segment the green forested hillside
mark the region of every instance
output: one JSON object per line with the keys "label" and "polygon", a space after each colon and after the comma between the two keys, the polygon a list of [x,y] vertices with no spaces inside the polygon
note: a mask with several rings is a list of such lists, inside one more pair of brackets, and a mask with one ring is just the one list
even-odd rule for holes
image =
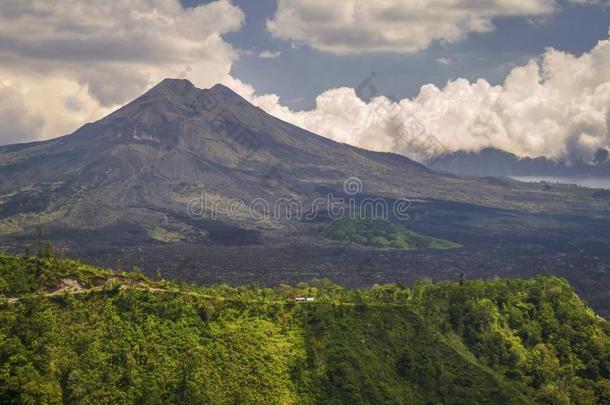
{"label": "green forested hillside", "polygon": [[[156,404],[179,403],[322,403],[390,403],[517,404],[522,403],[575,404],[610,403],[610,326],[595,314],[577,297],[565,280],[544,275],[531,280],[503,280],[430,283],[418,282],[410,289],[390,285],[361,290],[346,289],[323,280],[296,287],[283,286],[273,289],[254,287],[200,287],[146,279],[143,275],[117,273],[55,258],[0,256],[0,403],[133,403]],[[314,297],[315,302],[294,302],[295,297]]]}

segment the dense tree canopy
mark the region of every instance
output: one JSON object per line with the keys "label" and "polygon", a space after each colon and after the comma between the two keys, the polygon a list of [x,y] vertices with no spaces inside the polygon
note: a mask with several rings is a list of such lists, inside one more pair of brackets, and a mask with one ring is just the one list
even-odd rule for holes
{"label": "dense tree canopy", "polygon": [[[610,402],[610,326],[595,314],[577,297],[565,280],[545,275],[531,280],[501,280],[430,283],[422,280],[409,288],[387,285],[361,290],[347,289],[321,279],[294,287],[284,285],[271,289],[249,286],[234,288],[226,286],[200,287],[146,279],[142,275],[111,272],[75,262],[43,257],[0,256],[0,286],[3,296],[0,305],[0,403],[266,403],[463,403],[568,403],[585,404]],[[314,297],[314,302],[295,302],[294,297]]]}

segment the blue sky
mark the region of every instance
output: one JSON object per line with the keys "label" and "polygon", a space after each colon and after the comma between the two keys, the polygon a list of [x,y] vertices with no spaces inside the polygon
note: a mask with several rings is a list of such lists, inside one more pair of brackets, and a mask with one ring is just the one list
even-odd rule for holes
{"label": "blue sky", "polygon": [[[495,31],[484,33],[471,33],[462,41],[450,44],[433,43],[429,48],[413,53],[367,53],[355,55],[336,55],[316,50],[306,45],[293,48],[290,41],[273,38],[266,27],[266,21],[272,18],[277,8],[277,0],[233,0],[233,4],[242,9],[246,17],[245,25],[239,31],[225,35],[224,39],[242,52],[238,61],[232,65],[231,74],[254,87],[258,93],[271,93],[279,95],[283,104],[296,109],[308,109],[314,106],[315,97],[330,88],[345,86],[354,88],[373,72],[376,73],[375,84],[380,94],[401,98],[416,96],[421,86],[431,82],[441,87],[450,79],[462,77],[472,81],[483,77],[493,84],[500,84],[514,66],[525,64],[530,58],[539,56],[548,47],[578,55],[589,50],[600,40],[608,37],[608,30],[610,23],[610,8],[597,5],[577,5],[562,3],[560,9],[552,15],[539,18],[523,17],[499,17],[494,19]],[[281,52],[277,58],[263,59],[257,56],[261,51]],[[183,0],[184,6],[193,6],[204,2],[193,0]],[[438,63],[439,59],[446,59],[448,64]]]}

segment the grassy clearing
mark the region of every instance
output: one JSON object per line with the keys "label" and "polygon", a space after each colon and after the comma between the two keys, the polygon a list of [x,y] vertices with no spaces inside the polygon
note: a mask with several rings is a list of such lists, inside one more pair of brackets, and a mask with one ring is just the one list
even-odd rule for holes
{"label": "grassy clearing", "polygon": [[334,240],[351,242],[366,246],[370,246],[385,249],[397,249],[401,250],[420,249],[450,249],[462,247],[459,244],[449,241],[419,234],[408,230],[401,226],[384,219],[360,218],[344,218],[334,222],[323,230],[323,235],[328,238]]}

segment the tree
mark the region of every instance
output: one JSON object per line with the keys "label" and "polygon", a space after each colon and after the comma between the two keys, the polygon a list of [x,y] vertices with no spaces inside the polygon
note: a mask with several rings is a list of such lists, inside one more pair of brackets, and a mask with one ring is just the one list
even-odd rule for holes
{"label": "tree", "polygon": [[44,258],[50,258],[54,257],[54,248],[51,242],[46,242],[44,245],[40,246],[38,254],[39,257]]}

